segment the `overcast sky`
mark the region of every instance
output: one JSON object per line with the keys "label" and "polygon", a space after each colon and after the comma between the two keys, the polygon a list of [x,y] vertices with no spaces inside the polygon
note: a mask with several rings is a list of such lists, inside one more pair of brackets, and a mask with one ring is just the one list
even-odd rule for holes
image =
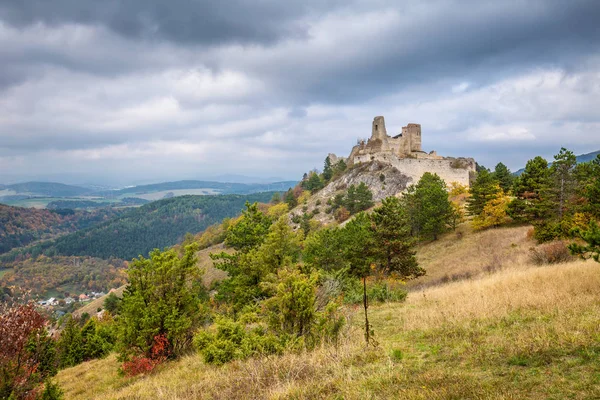
{"label": "overcast sky", "polygon": [[414,0],[400,1],[378,0],[235,0],[231,1],[159,0],[0,0],[0,183],[35,179],[120,185],[183,179],[203,179],[225,174],[296,179],[309,169],[320,168],[328,152],[346,156],[357,138],[369,137],[372,117],[384,114],[389,135],[398,133],[409,121],[422,124],[424,150],[450,156],[468,156],[491,168],[500,160],[515,170],[537,154],[549,158],[564,146],[579,154],[600,150],[600,0]]}

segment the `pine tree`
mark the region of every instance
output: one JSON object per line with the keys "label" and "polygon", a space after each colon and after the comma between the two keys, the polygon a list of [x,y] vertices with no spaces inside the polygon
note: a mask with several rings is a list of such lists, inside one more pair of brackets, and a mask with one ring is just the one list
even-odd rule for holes
{"label": "pine tree", "polygon": [[322,175],[323,179],[326,183],[330,181],[332,177],[334,172],[332,166],[329,155],[327,156],[324,162],[324,166]]}
{"label": "pine tree", "polygon": [[262,243],[271,224],[271,220],[266,215],[259,211],[257,203],[252,204],[246,202],[246,209],[244,210],[240,219],[229,227],[226,235],[225,244],[237,250],[244,252],[256,247]]}
{"label": "pine tree", "polygon": [[290,210],[297,206],[298,204],[297,200],[292,189],[290,188],[285,194],[284,201],[288,206]]}
{"label": "pine tree", "polygon": [[425,238],[431,238],[437,241],[438,236],[449,229],[452,224],[454,209],[449,199],[445,183],[437,174],[425,173],[416,185],[408,191],[405,201],[408,210],[407,219],[411,220],[412,232],[418,236]]}
{"label": "pine tree", "polygon": [[181,258],[176,250],[172,249],[161,251],[157,249],[151,252],[149,258],[141,257],[132,261],[127,269],[129,284],[124,293],[118,322],[119,328],[119,344],[121,355],[143,355],[150,358],[156,336],[164,336],[168,341],[169,354],[180,355],[189,348],[194,330],[198,328],[204,317],[201,304],[206,295],[201,283],[201,273],[197,266],[196,252],[198,246],[193,244],[186,247]]}
{"label": "pine tree", "polygon": [[415,242],[411,235],[411,228],[407,216],[407,210],[397,197],[388,197],[382,201],[382,205],[374,210],[372,215],[374,234],[374,258],[380,272],[387,274],[395,273],[399,275],[403,278],[415,278],[424,274],[424,270],[418,266],[415,256],[414,246]]}
{"label": "pine tree", "polygon": [[361,211],[363,211],[373,206],[373,195],[366,184],[362,181],[358,186],[352,185],[349,187],[346,195],[344,199],[344,205],[350,213],[352,215]]}
{"label": "pine tree", "polygon": [[368,318],[368,301],[366,283],[366,279],[371,273],[371,265],[374,261],[373,254],[374,242],[374,238],[371,221],[368,215],[364,213],[358,213],[355,218],[345,225],[342,231],[343,251],[344,258],[348,265],[348,271],[350,275],[362,280],[363,286],[363,302],[365,321],[365,339],[368,346],[373,342],[373,338],[372,330]]}
{"label": "pine tree", "polygon": [[493,175],[495,180],[497,180],[500,186],[504,193],[508,193],[512,187],[514,180],[514,178],[511,172],[506,165],[500,162],[496,166]]}
{"label": "pine tree", "polygon": [[68,315],[63,330],[62,330],[57,344],[57,348],[59,357],[59,364],[61,368],[64,368],[76,365],[84,361],[84,351],[81,330],[77,321],[70,315]]}
{"label": "pine tree", "polygon": [[554,183],[554,190],[556,198],[557,208],[557,212],[559,220],[563,218],[563,216],[567,202],[573,193],[575,188],[575,180],[573,172],[576,162],[576,157],[574,153],[564,148],[561,148],[560,152],[554,156],[555,161],[554,161],[550,170]]}
{"label": "pine tree", "polygon": [[477,177],[469,191],[470,196],[467,202],[467,208],[469,215],[476,216],[481,214],[486,204],[491,200],[500,197],[501,189],[498,182],[488,170],[484,169],[478,172]]}
{"label": "pine tree", "polygon": [[513,191],[516,197],[509,205],[509,214],[513,219],[525,222],[532,222],[546,219],[550,217],[552,208],[552,202],[550,172],[547,161],[541,157],[538,156],[533,159],[528,161],[523,172],[515,181]]}
{"label": "pine tree", "polygon": [[578,255],[584,259],[591,258],[595,260],[596,262],[600,262],[600,226],[595,221],[591,221],[588,229],[579,233],[579,236],[588,244],[583,246],[576,243],[571,244],[569,248],[572,254]]}

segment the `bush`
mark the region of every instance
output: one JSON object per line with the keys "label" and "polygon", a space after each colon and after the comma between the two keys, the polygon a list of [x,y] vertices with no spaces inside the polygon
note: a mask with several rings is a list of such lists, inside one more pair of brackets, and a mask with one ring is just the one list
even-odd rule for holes
{"label": "bush", "polygon": [[542,245],[531,249],[530,259],[535,265],[553,264],[567,262],[574,260],[569,250],[564,242],[559,241]]}
{"label": "bush", "polygon": [[350,217],[350,213],[345,207],[341,207],[335,211],[335,219],[340,223],[345,221]]}
{"label": "bush", "polygon": [[59,400],[63,399],[64,394],[59,385],[54,383],[50,380],[46,380],[44,390],[41,394],[40,400]]}
{"label": "bush", "polygon": [[235,359],[245,359],[256,355],[278,354],[282,353],[285,346],[285,341],[267,332],[264,328],[259,326],[249,330],[242,324],[229,319],[220,319],[216,324],[216,332],[210,332],[206,330],[199,331],[194,338],[194,344],[197,350],[203,355],[205,362],[220,365],[231,361]]}
{"label": "bush", "polygon": [[142,355],[140,356],[134,356],[131,360],[124,362],[122,369],[124,374],[129,377],[152,372],[157,366],[167,360],[170,355],[169,344],[166,335],[158,335],[154,337],[154,342],[150,352],[150,357]]}

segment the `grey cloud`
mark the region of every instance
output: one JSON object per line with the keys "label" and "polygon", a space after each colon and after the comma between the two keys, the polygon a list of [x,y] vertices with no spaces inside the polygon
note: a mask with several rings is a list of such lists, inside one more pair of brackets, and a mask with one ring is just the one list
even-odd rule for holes
{"label": "grey cloud", "polygon": [[[293,178],[312,167],[321,167],[325,153],[347,154],[356,138],[368,136],[372,116],[385,114],[391,133],[409,121],[423,124],[425,147],[445,155],[473,156],[489,167],[501,160],[516,169],[534,155],[552,156],[562,144],[580,153],[599,149],[600,118],[595,107],[600,101],[600,3],[594,0],[477,1],[473,0],[395,1],[183,1],[3,0],[0,6],[0,181],[4,175],[68,174],[78,162],[86,165],[76,172],[82,176],[145,179],[150,175],[158,179],[196,178],[219,173],[246,173]],[[535,139],[513,142],[506,140],[523,131]]]}
{"label": "grey cloud", "polygon": [[270,43],[285,37],[302,34],[302,28],[295,23],[298,17],[310,12],[312,8],[318,5],[326,8],[329,2],[281,1],[272,0],[262,1],[238,0],[231,1],[147,0],[131,0],[127,1],[109,0],[102,1],[88,0],[6,0],[0,7],[0,16],[14,25],[21,26],[38,22],[42,22],[52,25],[60,25],[66,23],[76,23],[105,26],[123,36],[138,38],[161,39],[185,43],[220,44],[232,42],[241,43]]}

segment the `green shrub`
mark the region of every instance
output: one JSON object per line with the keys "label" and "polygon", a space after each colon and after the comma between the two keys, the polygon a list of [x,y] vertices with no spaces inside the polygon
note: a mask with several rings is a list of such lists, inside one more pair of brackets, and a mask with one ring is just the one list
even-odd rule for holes
{"label": "green shrub", "polygon": [[199,331],[194,338],[194,344],[197,350],[203,355],[205,362],[213,364],[221,365],[236,359],[245,359],[254,356],[282,353],[285,347],[285,342],[280,338],[267,332],[264,328],[259,326],[252,329],[247,329],[242,323],[227,319],[219,319],[216,324],[216,332],[210,332],[206,330]]}
{"label": "green shrub", "polygon": [[41,393],[40,400],[60,400],[64,398],[64,394],[59,385],[54,383],[50,380],[46,380],[43,392]]}

